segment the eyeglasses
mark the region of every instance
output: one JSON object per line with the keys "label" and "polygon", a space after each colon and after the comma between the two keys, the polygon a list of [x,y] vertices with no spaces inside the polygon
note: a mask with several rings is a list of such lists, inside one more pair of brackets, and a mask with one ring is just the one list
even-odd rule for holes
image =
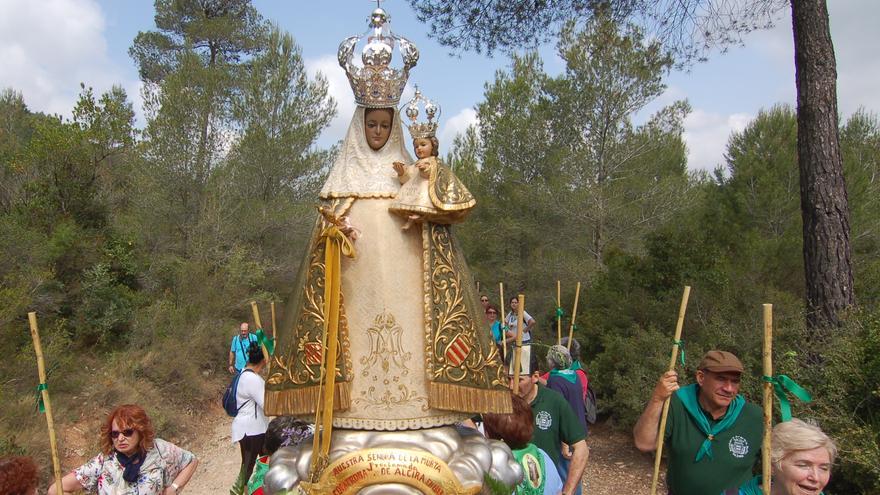
{"label": "eyeglasses", "polygon": [[497,314],[497,312],[495,311],[487,311],[486,314]]}
{"label": "eyeglasses", "polygon": [[119,431],[115,430],[110,431],[110,435],[111,439],[117,439],[120,435],[120,434],[127,438],[131,438],[136,430],[130,428]]}

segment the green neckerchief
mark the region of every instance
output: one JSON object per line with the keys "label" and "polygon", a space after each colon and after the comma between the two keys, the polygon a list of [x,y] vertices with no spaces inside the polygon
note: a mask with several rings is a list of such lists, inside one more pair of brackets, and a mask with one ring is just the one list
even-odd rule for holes
{"label": "green neckerchief", "polygon": [[[763,491],[761,486],[762,478],[760,475],[754,477],[741,486],[740,486],[738,491],[738,495],[763,495]],[[820,492],[820,495],[824,495],[824,492]],[[729,490],[724,492],[729,493]]]}
{"label": "green neckerchief", "polygon": [[267,351],[270,355],[274,355],[275,343],[275,337],[267,337],[263,330],[259,327],[256,332],[257,339],[260,346],[265,346]]}
{"label": "green neckerchief", "polygon": [[739,495],[764,495],[761,486],[761,475],[754,477],[741,486],[738,491]]}
{"label": "green neckerchief", "polygon": [[780,416],[783,423],[792,420],[791,405],[787,393],[789,392],[803,402],[811,403],[812,399],[810,394],[792,379],[786,375],[782,374],[773,377],[763,376],[764,381],[772,384],[774,389],[775,394],[779,401]]}
{"label": "green neckerchief", "polygon": [[[250,495],[264,485],[264,478],[269,469],[269,456],[265,456],[257,459],[251,476],[247,484],[247,494]],[[266,461],[262,461],[265,457]]]}
{"label": "green neckerchief", "polygon": [[[544,457],[539,450],[534,444],[529,443],[524,448],[516,450],[511,450],[517,462],[522,466],[524,474],[523,480],[517,487],[515,491],[516,495],[543,495],[546,482],[546,469]],[[538,463],[538,478],[540,485],[536,487],[530,483],[529,466],[523,461],[527,454],[536,459]]]}
{"label": "green neckerchief", "polygon": [[745,400],[741,395],[737,395],[730,404],[726,413],[714,426],[710,426],[709,422],[699,405],[698,398],[698,384],[692,384],[679,389],[676,393],[686,410],[699,428],[707,437],[702,444],[696,455],[695,462],[699,462],[705,456],[712,460],[712,442],[716,436],[731,427],[737,420],[745,404]]}
{"label": "green neckerchief", "polygon": [[579,360],[573,360],[571,366],[568,368],[573,371],[582,370],[584,369],[581,364]]}
{"label": "green neckerchief", "polygon": [[576,372],[570,369],[562,370],[557,369],[553,369],[548,373],[552,376],[558,376],[563,378],[571,383],[577,383],[577,376]]}

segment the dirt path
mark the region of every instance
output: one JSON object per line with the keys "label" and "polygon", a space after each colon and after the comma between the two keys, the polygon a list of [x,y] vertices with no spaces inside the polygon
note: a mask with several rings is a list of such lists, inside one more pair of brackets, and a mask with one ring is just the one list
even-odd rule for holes
{"label": "dirt path", "polygon": [[[631,437],[627,434],[615,431],[604,423],[592,426],[588,442],[592,450],[584,480],[584,495],[636,495],[649,494],[654,457],[638,452],[632,445]],[[232,486],[240,468],[240,453],[237,445],[230,442],[230,418],[218,407],[204,413],[204,442],[191,447],[199,459],[200,464],[195,475],[186,488],[187,494],[198,495],[227,494]],[[661,489],[657,492],[662,495],[666,494],[661,478]]]}
{"label": "dirt path", "polygon": [[[588,441],[591,452],[584,479],[584,495],[617,495],[621,494],[634,495],[650,494],[650,488],[653,470],[653,454],[642,454],[634,448],[630,434],[615,431],[606,424],[591,425]],[[664,469],[661,467],[661,478],[657,494],[666,495]]]}
{"label": "dirt path", "polygon": [[199,460],[199,465],[195,474],[186,488],[185,492],[191,495],[207,495],[228,494],[236,479],[241,465],[240,451],[238,445],[231,442],[231,419],[219,406],[205,412],[203,424],[205,442],[193,446],[192,450]]}

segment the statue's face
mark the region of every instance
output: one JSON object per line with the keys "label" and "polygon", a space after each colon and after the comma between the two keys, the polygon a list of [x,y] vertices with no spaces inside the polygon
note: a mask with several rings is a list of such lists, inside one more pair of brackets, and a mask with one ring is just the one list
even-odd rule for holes
{"label": "statue's face", "polygon": [[433,145],[430,139],[424,138],[418,138],[413,141],[414,146],[414,150],[416,155],[418,159],[426,158],[432,156],[433,150]]}
{"label": "statue's face", "polygon": [[365,116],[365,135],[367,142],[371,149],[377,151],[385,145],[390,136],[393,117],[393,110],[386,108],[366,109]]}

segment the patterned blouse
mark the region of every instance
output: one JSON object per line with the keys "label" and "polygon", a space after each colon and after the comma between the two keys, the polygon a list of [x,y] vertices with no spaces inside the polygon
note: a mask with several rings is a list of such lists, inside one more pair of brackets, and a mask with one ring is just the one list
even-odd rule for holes
{"label": "patterned blouse", "polygon": [[165,487],[169,486],[181,471],[195,458],[193,454],[169,442],[156,438],[152,449],[147,452],[136,483],[130,484],[123,479],[123,468],[113,452],[109,455],[99,454],[88,462],[75,470],[76,478],[87,493],[102,495],[161,495]]}

